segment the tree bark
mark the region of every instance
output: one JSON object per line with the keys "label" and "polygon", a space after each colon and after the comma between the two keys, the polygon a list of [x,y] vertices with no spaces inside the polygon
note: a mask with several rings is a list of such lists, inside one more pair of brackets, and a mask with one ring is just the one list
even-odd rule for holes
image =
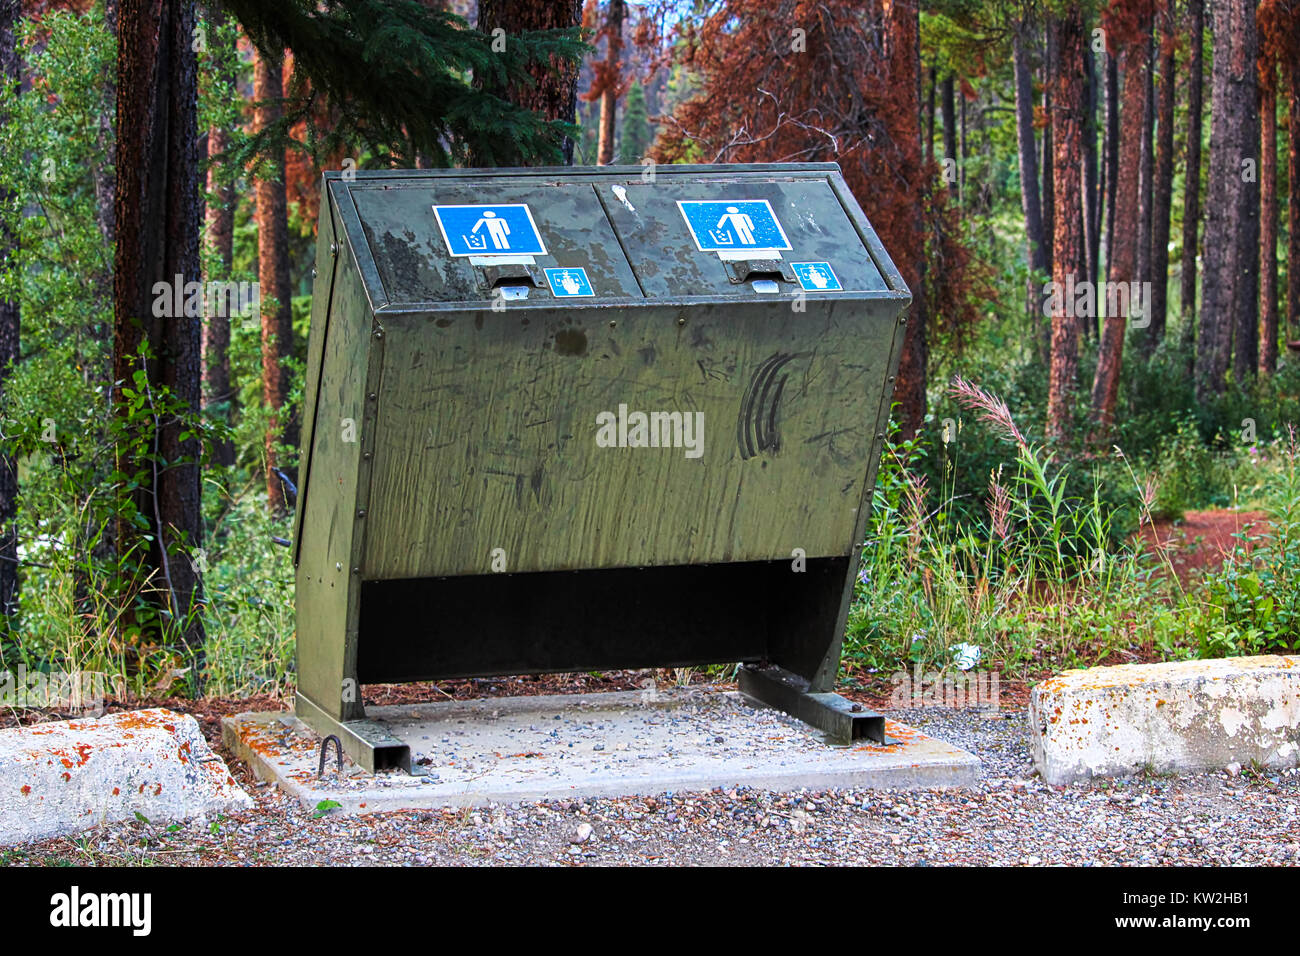
{"label": "tree bark", "polygon": [[[1155,98],[1154,83],[1154,53],[1151,24],[1145,25],[1141,43],[1145,50],[1143,104],[1143,115],[1139,185],[1139,218],[1137,279],[1141,282],[1150,282],[1152,278],[1152,267],[1151,250],[1153,229],[1154,151]],[[1145,338],[1149,333],[1149,326],[1140,337]],[[1149,309],[1150,303],[1144,301],[1144,308]],[[1143,318],[1149,318],[1149,313]]]}
{"label": "tree bark", "polygon": [[1186,152],[1185,169],[1180,302],[1184,342],[1193,341],[1197,312],[1196,302],[1199,238],[1202,119],[1203,53],[1203,0],[1188,0],[1188,38],[1189,42]]}
{"label": "tree bark", "polygon": [[956,175],[949,175],[949,169],[955,173],[958,160],[957,147],[955,93],[955,79],[953,74],[949,73],[942,82],[941,96],[944,154],[943,161],[945,180],[951,192],[958,193],[958,181]]}
{"label": "tree bark", "polygon": [[933,160],[933,152],[935,128],[937,81],[937,74],[935,68],[931,67],[929,71],[929,91],[926,110],[925,125],[926,132],[924,141],[923,158],[928,167]]}
{"label": "tree bark", "polygon": [[1039,278],[1047,273],[1042,214],[1040,202],[1036,145],[1033,124],[1032,76],[1026,51],[1027,25],[1022,21],[1016,28],[1012,36],[1017,141],[1021,187],[1021,197],[1027,244],[1027,259],[1030,271],[1027,292],[1027,306],[1036,323],[1040,314]]}
{"label": "tree bark", "polygon": [[1173,157],[1174,144],[1173,125],[1175,101],[1175,49],[1176,41],[1173,0],[1166,0],[1160,13],[1159,84],[1155,172],[1152,201],[1153,213],[1150,254],[1152,291],[1149,306],[1150,323],[1142,339],[1144,353],[1148,358],[1166,334],[1170,226],[1174,162]]}
{"label": "tree bark", "polygon": [[[1288,290],[1288,339],[1300,338],[1300,57],[1292,59],[1289,66],[1288,159],[1288,256],[1287,260]],[[1293,24],[1295,46],[1300,48],[1300,17]]]}
{"label": "tree bark", "polygon": [[[1213,5],[1213,32],[1215,48],[1212,73],[1210,165],[1206,209],[1206,232],[1215,239],[1205,245],[1205,281],[1196,362],[1197,397],[1203,402],[1223,393],[1226,386],[1225,375],[1231,363],[1240,383],[1254,374],[1258,363],[1256,330],[1258,247],[1258,169],[1252,185],[1249,161],[1257,161],[1258,137],[1258,106],[1256,96],[1256,32],[1254,3],[1250,0],[1224,0]],[[1249,328],[1243,328],[1243,316],[1249,316]],[[1235,362],[1233,344],[1236,336]]]}
{"label": "tree bark", "polygon": [[600,105],[597,161],[598,165],[607,165],[613,162],[614,154],[615,124],[621,69],[622,34],[624,17],[624,0],[608,0],[608,10],[606,26],[607,53],[604,64]]}
{"label": "tree bark", "polygon": [[[278,465],[277,443],[295,444],[285,409],[290,385],[289,370],[285,359],[292,354],[293,339],[290,278],[289,273],[284,153],[277,153],[268,178],[255,178],[256,213],[258,233],[258,273],[262,304],[261,339],[263,395],[271,414],[265,438],[268,504],[273,513],[282,514],[288,509],[284,483],[276,473]],[[254,133],[259,132],[280,120],[282,114],[283,80],[281,59],[272,60],[258,52],[254,64]]]}
{"label": "tree bark", "polygon": [[1084,245],[1087,264],[1085,277],[1095,285],[1099,279],[1100,225],[1096,113],[1098,103],[1095,60],[1090,42],[1085,42],[1083,50],[1084,56],[1085,107],[1083,133],[1083,189]]}
{"label": "tree bark", "polygon": [[[203,389],[205,405],[224,404],[226,409],[222,419],[228,424],[230,420],[229,409],[234,397],[231,385],[229,360],[230,318],[227,309],[221,308],[205,317],[203,345]],[[206,233],[212,256],[216,262],[214,278],[229,282],[232,270],[235,191],[232,183],[220,183],[215,162],[207,171],[207,193],[213,197],[206,207]],[[210,160],[227,150],[231,144],[230,131],[217,125],[208,130],[208,156]],[[213,452],[214,463],[228,468],[236,462],[233,440],[216,442]],[[220,7],[211,8],[212,21],[219,31],[227,17]]]}
{"label": "tree bark", "polygon": [[[1053,132],[1050,120],[1053,108],[1052,79],[1054,75],[1056,55],[1053,46],[1055,33],[1051,13],[1046,13],[1045,19],[1044,53],[1042,66],[1043,74],[1043,114],[1050,119],[1043,131],[1041,172],[1042,188],[1041,210],[1043,237],[1055,237],[1055,189]],[[1053,243],[1044,242],[1044,268],[1049,273],[1053,271]],[[1050,324],[1044,326],[1045,349],[1050,341]]]}
{"label": "tree bark", "polygon": [[[164,389],[194,415],[200,407],[200,315],[154,316],[155,283],[198,282],[201,209],[197,149],[197,71],[192,44],[194,5],[183,0],[122,0],[119,9],[116,113],[117,180],[115,194],[116,244],[114,262],[114,411],[133,433],[142,426],[129,418],[122,387],[132,386],[142,344],[150,349],[144,364],[151,398],[157,403]],[[144,570],[154,575],[140,596],[179,626],[181,639],[192,653],[196,672],[201,674],[203,631],[201,616],[193,612],[203,597],[198,565],[186,551],[202,545],[198,438],[182,438],[182,423],[163,417],[152,428],[158,462],[135,460],[125,442],[117,450],[119,472],[142,475],[142,486],[131,494],[137,511],[148,522],[152,540],[146,541],[125,511],[118,522],[116,540],[121,554],[139,554]],[[130,607],[124,608],[123,621],[153,628]]]}
{"label": "tree bark", "polygon": [[[1064,290],[1077,284],[1085,274],[1086,258],[1083,242],[1083,206],[1079,183],[1081,166],[1085,103],[1083,84],[1085,38],[1081,9],[1075,4],[1053,19],[1054,42],[1052,111],[1050,119],[1053,128],[1055,193],[1059,198],[1053,241],[1053,283],[1064,305]],[[1077,382],[1077,342],[1079,326],[1072,307],[1056,311],[1051,317],[1051,356],[1047,432],[1048,440],[1061,443],[1069,441]]]}
{"label": "tree bark", "polygon": [[[5,450],[0,452],[0,617],[0,634],[7,629],[7,623],[16,611],[19,593],[19,567],[17,522],[18,466],[14,456]],[[22,15],[20,0],[0,0],[0,81],[16,88],[21,79],[21,65],[16,33],[17,24]],[[0,297],[0,402],[4,397],[6,380],[18,362],[20,354],[20,302]],[[0,262],[6,270],[15,268],[18,250],[17,238],[10,229],[7,218],[0,221]],[[0,207],[8,207],[15,197],[11,190],[0,188]],[[0,112],[0,125],[8,125],[9,116]]]}
{"label": "tree bark", "polygon": [[1276,118],[1277,102],[1276,65],[1270,60],[1264,63],[1261,57],[1260,72],[1261,163],[1260,168],[1261,192],[1260,204],[1259,291],[1260,338],[1259,373],[1270,376],[1276,371],[1278,358],[1278,268],[1277,125]]}
{"label": "tree bark", "polygon": [[1106,125],[1104,142],[1107,188],[1105,199],[1106,229],[1106,268],[1109,272],[1114,253],[1115,208],[1119,174],[1119,91],[1118,58],[1113,51],[1108,50],[1106,55],[1105,110]]}
{"label": "tree bark", "polygon": [[[1109,264],[1108,282],[1113,288],[1123,284],[1125,289],[1137,278],[1140,219],[1139,185],[1147,77],[1148,48],[1144,39],[1139,38],[1124,45],[1119,54],[1119,71],[1123,77],[1120,138],[1118,144],[1118,180],[1115,193],[1114,241]],[[1130,299],[1127,310],[1118,308],[1120,301],[1117,296],[1114,309],[1107,302],[1091,396],[1093,428],[1090,437],[1091,445],[1105,445],[1109,440],[1116,406],[1125,335],[1133,304]],[[1100,312],[1106,298],[1098,294],[1097,307]]]}
{"label": "tree bark", "polygon": [[[887,15],[888,71],[891,87],[899,91],[899,121],[889,132],[899,151],[900,165],[912,179],[908,191],[913,207],[911,215],[917,224],[924,223],[923,189],[924,181],[920,165],[920,70],[919,3],[915,0],[894,0]],[[924,263],[925,247],[923,231],[918,228],[907,232],[895,261],[904,280],[912,291],[913,303],[906,321],[903,346],[893,397],[900,405],[900,429],[905,439],[914,436],[923,425],[926,409],[928,350]]]}
{"label": "tree bark", "polygon": [[[525,31],[570,28],[581,24],[581,0],[479,0],[477,26],[480,32],[490,34],[497,29],[503,30],[507,43],[511,36]],[[521,107],[541,114],[549,119],[573,123],[576,115],[578,65],[537,64],[531,70],[535,83],[531,86],[516,86],[503,90],[493,90],[496,94]],[[562,151],[566,165],[573,162],[574,142],[566,136]],[[522,158],[515,156],[511,164],[522,165]]]}
{"label": "tree bark", "polygon": [[1243,30],[1233,36],[1234,73],[1238,62],[1244,64],[1245,81],[1236,92],[1241,110],[1239,140],[1245,147],[1240,154],[1239,163],[1252,162],[1254,175],[1243,175],[1241,204],[1238,213],[1238,244],[1231,256],[1236,265],[1236,285],[1232,298],[1232,317],[1234,345],[1233,377],[1239,386],[1254,380],[1259,368],[1259,268],[1261,175],[1259,150],[1261,130],[1257,61],[1259,51],[1255,0],[1244,0]]}

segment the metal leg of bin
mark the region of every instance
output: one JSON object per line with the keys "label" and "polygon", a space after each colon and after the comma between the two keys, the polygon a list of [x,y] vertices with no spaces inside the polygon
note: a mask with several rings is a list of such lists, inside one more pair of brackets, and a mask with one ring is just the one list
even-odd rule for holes
{"label": "metal leg of bin", "polygon": [[738,682],[741,693],[759,702],[785,712],[823,731],[831,744],[848,745],[857,740],[868,739],[884,744],[898,742],[885,736],[885,718],[833,693],[808,693],[809,681],[777,665],[746,665],[740,668]]}
{"label": "metal leg of bin", "polygon": [[333,734],[340,739],[344,751],[360,766],[371,774],[385,770],[400,769],[409,774],[413,773],[409,746],[393,735],[380,723],[369,720],[337,721],[299,693],[296,697],[295,714],[323,737]]}

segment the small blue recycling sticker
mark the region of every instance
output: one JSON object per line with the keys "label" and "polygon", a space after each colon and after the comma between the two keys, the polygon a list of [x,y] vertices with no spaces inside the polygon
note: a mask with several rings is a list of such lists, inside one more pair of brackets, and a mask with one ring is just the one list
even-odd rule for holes
{"label": "small blue recycling sticker", "polygon": [[842,285],[828,262],[800,262],[790,263],[801,287],[806,291],[843,291]]}
{"label": "small blue recycling sticker", "polygon": [[564,267],[562,268],[546,268],[544,271],[552,293],[555,297],[575,297],[594,296],[594,292],[583,267]]}
{"label": "small blue recycling sticker", "polygon": [[546,255],[547,251],[527,204],[505,204],[501,205],[434,205],[433,210],[451,256],[508,255]]}
{"label": "small blue recycling sticker", "polygon": [[677,202],[699,251],[766,250],[789,250],[791,246],[769,202],[764,200],[700,201],[679,201]]}

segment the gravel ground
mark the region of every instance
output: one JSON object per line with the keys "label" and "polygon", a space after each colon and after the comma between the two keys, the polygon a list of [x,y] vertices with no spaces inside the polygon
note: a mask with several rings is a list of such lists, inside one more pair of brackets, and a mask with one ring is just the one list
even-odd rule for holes
{"label": "gravel ground", "polygon": [[890,712],[890,717],[978,754],[984,763],[982,780],[973,788],[914,791],[842,790],[776,793],[747,789],[514,805],[479,810],[413,811],[350,817],[328,814],[318,818],[275,789],[252,781],[239,763],[231,767],[257,800],[258,808],[218,820],[194,821],[173,831],[143,823],[107,825],[83,834],[0,851],[0,865],[71,863],[111,865],[512,865],[855,865],[1300,865],[1300,771],[1148,777],[1053,788],[1039,781],[1029,760],[1024,712],[987,717],[973,711],[931,709]]}

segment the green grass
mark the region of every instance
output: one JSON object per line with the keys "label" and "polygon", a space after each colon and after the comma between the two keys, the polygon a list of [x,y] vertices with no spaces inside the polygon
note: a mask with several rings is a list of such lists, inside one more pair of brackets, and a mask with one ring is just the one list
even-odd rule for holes
{"label": "green grass", "polygon": [[[1274,517],[1270,530],[1257,535],[1250,558],[1242,547],[1220,571],[1184,590],[1173,570],[1170,553],[1118,526],[1132,509],[1138,530],[1152,526],[1161,496],[1163,463],[1177,486],[1162,499],[1180,508],[1195,493],[1185,469],[1204,458],[1190,452],[1185,431],[1171,445],[1177,452],[1158,456],[1150,474],[1116,447],[1108,460],[1087,464],[1058,462],[1044,446],[1027,441],[1005,404],[987,391],[956,378],[950,393],[976,419],[972,426],[993,428],[1007,444],[1006,458],[992,470],[982,497],[956,487],[951,461],[938,487],[930,489],[922,468],[928,455],[938,453],[921,438],[885,444],[859,581],[845,639],[846,661],[860,669],[887,673],[914,663],[941,671],[952,666],[956,644],[980,646],[983,666],[1021,674],[1151,657],[1213,656],[1295,649],[1295,629],[1300,618],[1300,556],[1300,490],[1294,445],[1284,442],[1254,452],[1252,496]],[[1117,503],[1103,485],[1102,469],[1119,467],[1128,478],[1130,503]],[[1218,462],[1223,474],[1233,473],[1234,458]]]}

